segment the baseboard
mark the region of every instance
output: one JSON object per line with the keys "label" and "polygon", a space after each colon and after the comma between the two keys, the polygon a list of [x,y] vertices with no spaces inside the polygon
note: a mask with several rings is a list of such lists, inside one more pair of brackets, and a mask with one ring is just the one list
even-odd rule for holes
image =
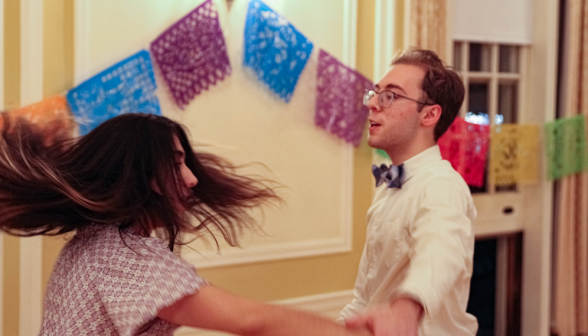
{"label": "baseboard", "polygon": [[[308,311],[321,315],[334,320],[339,316],[339,313],[344,306],[352,300],[353,296],[353,290],[344,290],[346,291],[333,292],[314,295],[283,300],[272,302],[275,304],[284,305],[296,309]],[[232,334],[211,331],[191,328],[186,328],[184,327],[177,330],[174,335],[177,336],[227,336]]]}

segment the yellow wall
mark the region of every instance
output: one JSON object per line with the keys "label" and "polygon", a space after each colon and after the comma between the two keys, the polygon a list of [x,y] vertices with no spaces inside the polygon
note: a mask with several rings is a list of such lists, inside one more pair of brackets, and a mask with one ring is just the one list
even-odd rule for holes
{"label": "yellow wall", "polygon": [[[365,238],[365,215],[371,201],[372,190],[370,168],[372,151],[363,141],[361,146],[354,150],[353,252],[332,255],[223,267],[201,270],[200,274],[218,286],[238,294],[260,300],[275,300],[349,289],[353,286],[359,261]],[[45,97],[56,95],[70,89],[73,84],[73,33],[74,11],[73,0],[44,0],[44,55],[43,92]],[[18,107],[20,99],[19,5],[20,0],[5,0],[4,22],[5,40],[5,100],[7,108]],[[18,335],[19,263],[19,242],[17,238],[5,237],[4,250],[4,300],[2,310],[4,316],[3,335]],[[358,1],[358,18],[356,68],[370,79],[373,73],[374,27],[373,21],[375,6],[374,1]],[[43,239],[43,283],[46,284],[58,253],[65,241],[63,237],[48,237]]]}

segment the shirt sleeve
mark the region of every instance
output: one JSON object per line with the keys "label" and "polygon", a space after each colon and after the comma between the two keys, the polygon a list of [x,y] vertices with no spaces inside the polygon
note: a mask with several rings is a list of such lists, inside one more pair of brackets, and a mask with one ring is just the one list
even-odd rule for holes
{"label": "shirt sleeve", "polygon": [[197,275],[194,267],[169,250],[163,241],[157,238],[147,238],[139,242],[130,242],[126,248],[122,248],[118,256],[111,258],[110,265],[99,286],[99,294],[109,317],[112,321],[120,335],[134,335],[142,326],[156,318],[159,310],[172,304],[185,296],[195,293],[208,283]]}
{"label": "shirt sleeve", "polygon": [[339,319],[335,320],[339,323],[343,324],[345,320],[354,316],[359,315],[364,313],[367,307],[365,291],[366,282],[367,266],[366,246],[364,246],[364,250],[361,258],[357,276],[353,291],[354,297],[351,302],[344,307],[340,313]]}
{"label": "shirt sleeve", "polygon": [[414,221],[410,228],[411,242],[410,265],[405,279],[391,297],[407,296],[421,303],[427,315],[435,314],[452,291],[456,291],[456,287],[464,283],[468,285],[472,270],[474,238],[472,223],[475,211],[471,197],[465,186],[460,185],[450,178],[442,178],[426,185],[416,205]]}

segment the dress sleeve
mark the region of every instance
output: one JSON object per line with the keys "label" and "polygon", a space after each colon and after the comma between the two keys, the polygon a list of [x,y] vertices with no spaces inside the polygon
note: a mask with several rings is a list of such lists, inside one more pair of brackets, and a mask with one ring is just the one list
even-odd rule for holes
{"label": "dress sleeve", "polygon": [[145,324],[155,319],[159,310],[168,306],[188,295],[195,293],[208,282],[198,276],[194,267],[169,250],[163,241],[157,238],[145,238],[138,242],[131,239],[125,239],[126,245],[120,249],[117,256],[110,257],[110,264],[98,288],[99,294],[109,317],[120,335],[133,335]]}

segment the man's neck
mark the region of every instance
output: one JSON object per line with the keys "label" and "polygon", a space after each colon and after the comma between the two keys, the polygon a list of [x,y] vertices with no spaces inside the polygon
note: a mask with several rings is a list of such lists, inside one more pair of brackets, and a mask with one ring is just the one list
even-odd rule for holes
{"label": "man's neck", "polygon": [[414,142],[405,146],[399,146],[396,148],[385,150],[389,156],[393,164],[397,166],[401,164],[431,147],[436,145],[436,141],[425,141],[423,142]]}

